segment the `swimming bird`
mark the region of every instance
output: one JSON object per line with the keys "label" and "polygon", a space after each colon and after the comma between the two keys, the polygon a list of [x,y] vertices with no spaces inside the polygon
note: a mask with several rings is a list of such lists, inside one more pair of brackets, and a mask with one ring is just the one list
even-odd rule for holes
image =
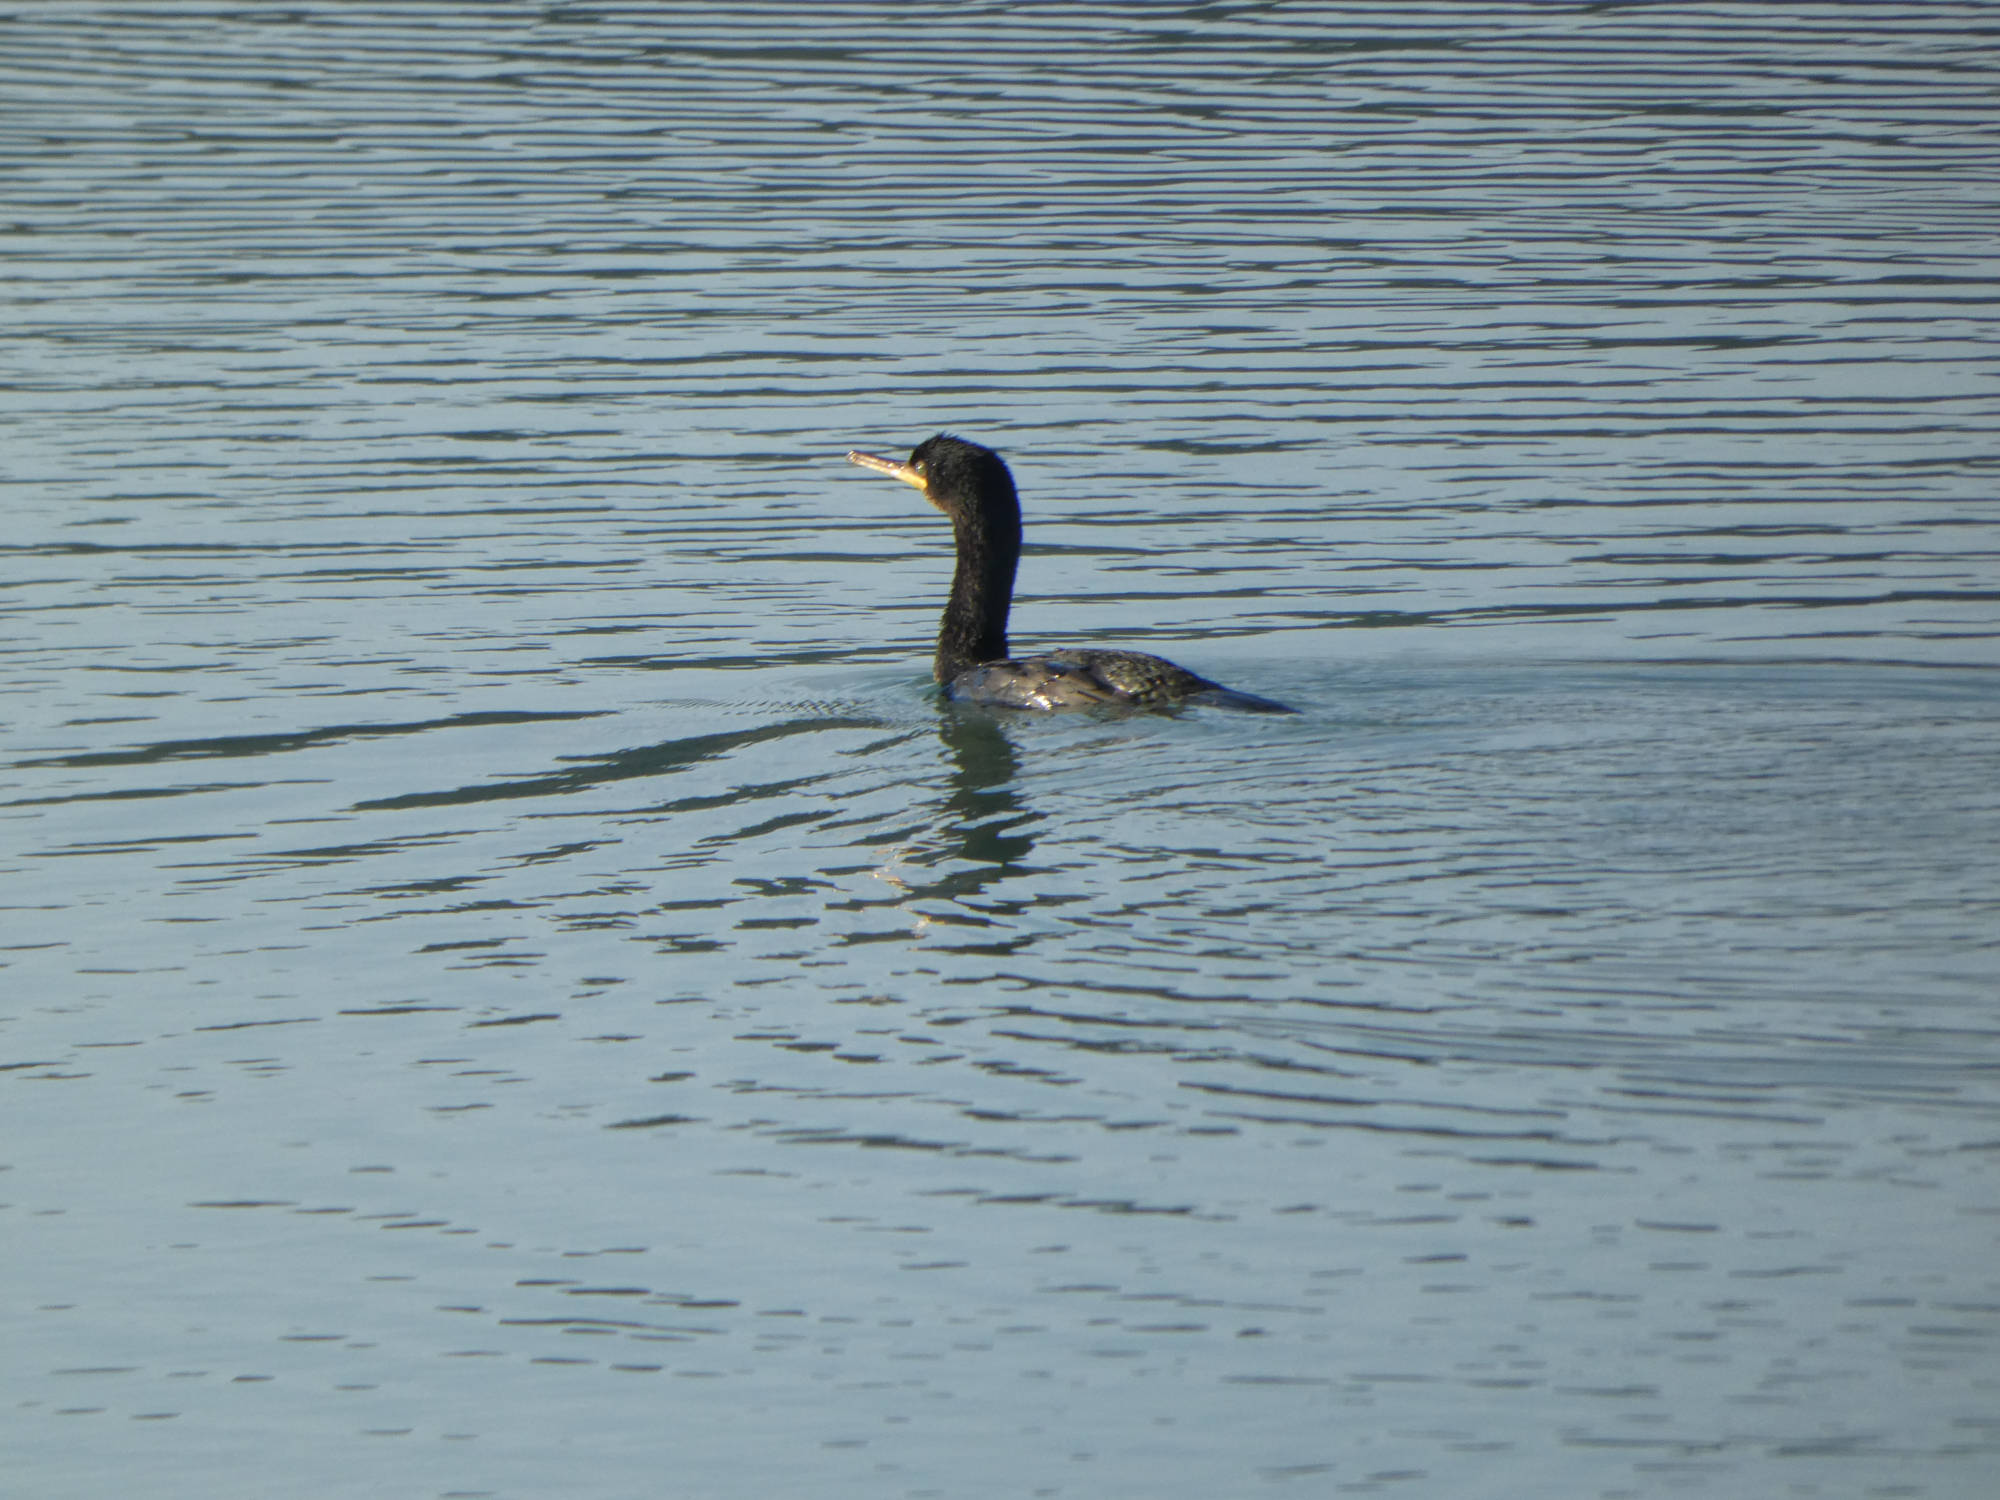
{"label": "swimming bird", "polygon": [[1021,544],[1021,518],[1016,488],[1005,462],[994,450],[942,432],[918,445],[905,462],[850,450],[848,460],[921,489],[930,503],[953,521],[957,565],[934,657],[933,674],[950,698],[984,705],[1049,710],[1097,706],[1165,708],[1191,702],[1273,714],[1296,711],[1271,700],[1231,690],[1157,656],[1131,650],[1066,649],[1023,659],[1010,659],[1006,631]]}

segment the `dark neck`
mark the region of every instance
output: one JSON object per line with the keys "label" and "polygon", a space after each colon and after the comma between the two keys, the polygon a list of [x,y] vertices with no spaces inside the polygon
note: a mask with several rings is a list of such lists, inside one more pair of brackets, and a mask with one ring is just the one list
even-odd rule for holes
{"label": "dark neck", "polygon": [[934,662],[934,677],[946,684],[961,672],[978,664],[1006,659],[1008,650],[1006,630],[1022,537],[1018,505],[1010,491],[1001,503],[988,503],[980,512],[957,515],[954,520],[957,560],[950,597],[944,614]]}

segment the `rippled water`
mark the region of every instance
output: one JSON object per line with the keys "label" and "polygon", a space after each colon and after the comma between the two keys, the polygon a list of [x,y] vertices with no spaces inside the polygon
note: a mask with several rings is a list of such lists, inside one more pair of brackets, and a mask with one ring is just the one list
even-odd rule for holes
{"label": "rippled water", "polygon": [[[0,1219],[9,1482],[38,1497],[270,1495],[1988,1495],[2000,1453],[2000,516],[1994,479],[1999,24],[1982,4],[1295,5],[19,6],[0,8],[4,538]],[[843,464],[849,446],[894,452],[947,425],[1008,453],[1029,510],[1017,643],[1132,642],[1302,714],[1012,718],[939,709],[926,678],[950,539],[917,497]]]}

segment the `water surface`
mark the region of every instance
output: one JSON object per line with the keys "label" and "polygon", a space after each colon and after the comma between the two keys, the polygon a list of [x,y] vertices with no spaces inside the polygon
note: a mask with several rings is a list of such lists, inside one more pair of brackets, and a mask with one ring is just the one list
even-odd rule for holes
{"label": "water surface", "polygon": [[[1995,25],[1983,5],[1301,5],[15,6],[0,10],[5,445],[0,1207],[8,1467],[25,1494],[360,1495],[1987,1495],[2000,1450],[2000,1024],[2000,514],[1995,511]],[[902,449],[946,426],[1007,452],[1029,511],[1017,644],[1138,643],[1302,714],[997,717],[939,708],[924,676],[951,558],[939,518],[839,455]]]}

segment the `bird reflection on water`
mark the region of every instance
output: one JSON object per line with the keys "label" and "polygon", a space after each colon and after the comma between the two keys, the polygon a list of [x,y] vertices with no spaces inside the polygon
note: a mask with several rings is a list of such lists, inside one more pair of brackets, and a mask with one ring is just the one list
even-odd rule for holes
{"label": "bird reflection on water", "polygon": [[[936,828],[899,850],[894,864],[876,872],[912,898],[937,898],[963,904],[1017,875],[1033,873],[1038,868],[1027,863],[1036,841],[1027,831],[1041,816],[1021,802],[1017,788],[1018,757],[1006,728],[987,712],[954,708],[941,718],[937,733],[951,760],[950,789],[941,806]],[[984,923],[985,914],[968,909],[955,920]],[[931,878],[909,879],[918,870]]]}

